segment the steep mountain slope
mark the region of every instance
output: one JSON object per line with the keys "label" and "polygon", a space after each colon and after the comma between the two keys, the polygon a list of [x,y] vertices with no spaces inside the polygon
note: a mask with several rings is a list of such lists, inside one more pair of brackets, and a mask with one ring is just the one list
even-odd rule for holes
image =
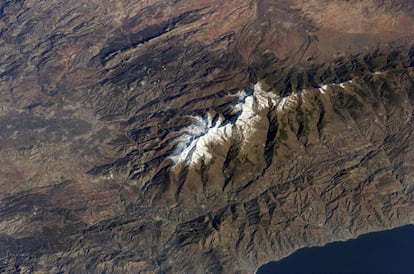
{"label": "steep mountain slope", "polygon": [[10,0],[0,3],[0,248],[0,270],[5,272],[124,273],[148,272],[195,273],[252,273],[263,263],[281,258],[300,248],[354,237],[363,233],[414,223],[414,117],[414,1],[283,1],[260,0],[204,1],[200,0],[156,1],[49,1]]}

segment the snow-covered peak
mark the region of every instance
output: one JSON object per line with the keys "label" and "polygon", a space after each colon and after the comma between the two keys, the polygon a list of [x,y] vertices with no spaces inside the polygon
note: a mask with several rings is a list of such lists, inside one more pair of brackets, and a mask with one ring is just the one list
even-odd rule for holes
{"label": "snow-covered peak", "polygon": [[194,123],[180,131],[181,136],[176,139],[176,147],[173,153],[170,157],[176,165],[182,163],[190,166],[199,163],[203,160],[208,163],[212,158],[212,151],[213,146],[230,140],[230,139],[238,137],[246,143],[255,131],[255,124],[260,121],[262,116],[260,112],[267,110],[278,103],[278,96],[272,93],[263,91],[259,82],[253,88],[253,90],[243,90],[233,95],[237,97],[237,100],[233,107],[233,112],[237,118],[233,121],[225,121],[221,114],[215,114],[207,113],[204,117],[199,116],[193,117]]}

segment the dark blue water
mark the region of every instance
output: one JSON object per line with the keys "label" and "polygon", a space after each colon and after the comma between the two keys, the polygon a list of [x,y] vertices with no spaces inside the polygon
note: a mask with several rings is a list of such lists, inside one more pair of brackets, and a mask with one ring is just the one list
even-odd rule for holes
{"label": "dark blue water", "polygon": [[414,273],[414,225],[409,225],[391,230],[366,234],[361,236],[356,239],[345,242],[340,242],[328,244],[323,247],[304,248],[281,260],[264,265],[258,270],[257,274],[284,273]]}

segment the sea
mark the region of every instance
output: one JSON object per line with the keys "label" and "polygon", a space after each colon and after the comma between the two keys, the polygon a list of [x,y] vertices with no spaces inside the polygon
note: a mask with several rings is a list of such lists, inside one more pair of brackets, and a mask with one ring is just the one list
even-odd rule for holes
{"label": "sea", "polygon": [[282,260],[266,264],[259,268],[257,274],[296,273],[407,273],[414,274],[414,224],[384,231],[370,233],[362,235],[355,239],[342,242],[331,243],[321,247],[304,248],[297,251]]}

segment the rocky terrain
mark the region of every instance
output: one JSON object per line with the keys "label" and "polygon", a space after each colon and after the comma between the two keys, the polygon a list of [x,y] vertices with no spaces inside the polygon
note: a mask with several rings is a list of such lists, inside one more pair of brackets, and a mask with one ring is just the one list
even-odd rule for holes
{"label": "rocky terrain", "polygon": [[352,238],[364,233],[391,228],[414,222],[414,1],[369,1],[221,0],[141,0],[95,1],[87,0],[3,0],[0,6],[0,272],[11,273],[253,273],[264,263],[285,257],[299,248]]}

